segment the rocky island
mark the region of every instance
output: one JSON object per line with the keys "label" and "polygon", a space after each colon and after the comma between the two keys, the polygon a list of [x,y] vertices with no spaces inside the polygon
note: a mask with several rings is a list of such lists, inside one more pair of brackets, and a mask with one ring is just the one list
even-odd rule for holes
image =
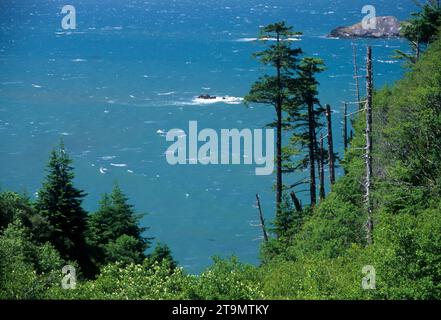
{"label": "rocky island", "polygon": [[362,22],[360,22],[351,26],[345,26],[339,27],[331,31],[328,37],[341,38],[391,38],[400,37],[401,25],[400,21],[396,17],[390,16],[381,16],[376,18],[376,29],[367,29],[363,28]]}

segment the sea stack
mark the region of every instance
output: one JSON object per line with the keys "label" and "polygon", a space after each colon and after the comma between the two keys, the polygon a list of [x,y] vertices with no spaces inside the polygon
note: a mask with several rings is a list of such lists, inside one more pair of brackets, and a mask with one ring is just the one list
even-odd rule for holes
{"label": "sea stack", "polygon": [[351,26],[347,26],[339,27],[331,31],[328,37],[341,38],[393,38],[400,37],[401,25],[400,21],[396,17],[392,16],[381,16],[372,19],[376,19],[376,29],[371,29],[363,28],[362,22],[360,22]]}

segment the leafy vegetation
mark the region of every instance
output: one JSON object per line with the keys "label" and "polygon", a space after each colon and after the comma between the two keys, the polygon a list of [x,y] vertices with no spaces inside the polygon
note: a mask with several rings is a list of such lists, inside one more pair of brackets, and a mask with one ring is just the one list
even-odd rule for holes
{"label": "leafy vegetation", "polygon": [[[36,201],[9,191],[0,192],[0,299],[261,299],[441,299],[441,139],[441,40],[432,35],[428,48],[401,81],[374,93],[374,181],[373,244],[367,244],[364,226],[366,219],[363,191],[365,168],[362,149],[366,145],[363,116],[354,121],[355,134],[341,164],[346,174],[336,182],[331,193],[314,206],[298,206],[286,191],[283,196],[269,240],[262,245],[260,267],[242,264],[235,258],[226,259],[214,258],[213,264],[199,275],[190,275],[180,268],[166,245],[160,243],[147,255],[152,239],[145,237],[145,230],[139,226],[139,216],[117,185],[110,195],[104,195],[96,213],[86,213],[80,206],[84,193],[74,187],[71,161],[63,146],[51,154],[48,175]],[[295,124],[294,117],[308,121],[308,103],[298,91],[290,90],[291,110],[286,103],[284,109]],[[67,263],[80,270],[76,289],[61,289],[62,267]],[[261,102],[277,77],[264,79],[254,85],[248,101]],[[376,276],[375,289],[366,290],[361,287],[364,266],[373,266]],[[318,84],[311,77],[306,89],[301,91],[314,101]],[[310,152],[310,147],[284,153],[285,164],[301,152]],[[319,71],[321,61],[303,61],[303,66]],[[296,133],[308,143],[310,126],[302,124],[303,131]]]}

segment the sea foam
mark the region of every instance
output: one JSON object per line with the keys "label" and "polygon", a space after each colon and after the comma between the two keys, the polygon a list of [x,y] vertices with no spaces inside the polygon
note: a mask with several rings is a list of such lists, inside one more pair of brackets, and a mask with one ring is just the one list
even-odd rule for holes
{"label": "sea foam", "polygon": [[193,105],[205,105],[219,103],[231,104],[235,105],[243,103],[244,98],[239,97],[221,96],[222,97],[217,97],[212,99],[208,99],[198,98],[199,97],[194,98],[190,104]]}

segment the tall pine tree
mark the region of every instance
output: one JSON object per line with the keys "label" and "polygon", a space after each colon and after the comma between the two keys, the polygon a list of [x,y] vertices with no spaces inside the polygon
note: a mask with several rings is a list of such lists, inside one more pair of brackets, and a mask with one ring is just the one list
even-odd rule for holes
{"label": "tall pine tree", "polygon": [[271,105],[275,108],[276,116],[276,123],[275,123],[277,139],[276,140],[276,210],[280,213],[282,202],[282,194],[283,190],[282,181],[282,139],[283,113],[284,105],[288,102],[290,93],[289,87],[293,76],[297,67],[298,57],[302,52],[300,48],[292,49],[290,43],[292,38],[301,34],[298,32],[294,32],[292,27],[286,25],[284,21],[262,27],[259,39],[265,41],[271,40],[273,44],[269,45],[267,49],[255,54],[255,57],[264,65],[271,67],[272,73],[261,77],[258,81],[253,84],[249,93],[245,98],[246,103],[258,103]]}
{"label": "tall pine tree", "polygon": [[[286,154],[284,167],[287,168],[287,172],[292,172],[296,170],[309,168],[309,182],[310,202],[313,207],[317,203],[316,171],[316,164],[319,164],[319,152],[317,136],[317,131],[322,125],[320,119],[325,110],[321,105],[318,96],[318,82],[316,78],[317,74],[324,71],[324,64],[321,59],[306,57],[298,64],[298,75],[291,88],[292,92],[295,97],[287,107],[289,127],[293,132],[290,141],[290,145],[285,148],[285,154]],[[307,156],[300,159],[294,164],[292,162],[292,155],[296,156],[305,149],[307,150]],[[298,186],[297,182],[294,186]]]}
{"label": "tall pine tree", "polygon": [[93,273],[89,262],[85,236],[87,213],[82,207],[82,201],[86,194],[82,190],[75,188],[73,183],[74,177],[72,161],[66,151],[63,143],[61,143],[58,149],[52,151],[48,167],[48,173],[46,179],[38,193],[38,198],[36,202],[36,208],[42,216],[46,217],[51,227],[51,231],[49,236],[49,240],[59,252],[62,258],[68,261],[75,261],[79,263],[83,272],[87,276]]}
{"label": "tall pine tree", "polygon": [[136,214],[132,205],[128,204],[128,199],[121,190],[118,185],[115,185],[111,194],[104,194],[99,207],[98,211],[90,215],[88,223],[88,240],[90,245],[95,249],[94,256],[95,262],[99,265],[117,261],[127,263],[140,263],[146,257],[144,251],[150,246],[151,238],[146,238],[141,234],[148,229],[139,226],[139,221],[143,215]]}
{"label": "tall pine tree", "polygon": [[409,41],[413,54],[409,54],[399,50],[396,50],[397,58],[404,59],[411,63],[416,63],[419,59],[422,51],[437,38],[438,31],[441,25],[441,8],[439,0],[428,0],[426,4],[423,5],[419,4],[421,11],[412,14],[412,19],[403,23],[402,32],[403,36]]}

